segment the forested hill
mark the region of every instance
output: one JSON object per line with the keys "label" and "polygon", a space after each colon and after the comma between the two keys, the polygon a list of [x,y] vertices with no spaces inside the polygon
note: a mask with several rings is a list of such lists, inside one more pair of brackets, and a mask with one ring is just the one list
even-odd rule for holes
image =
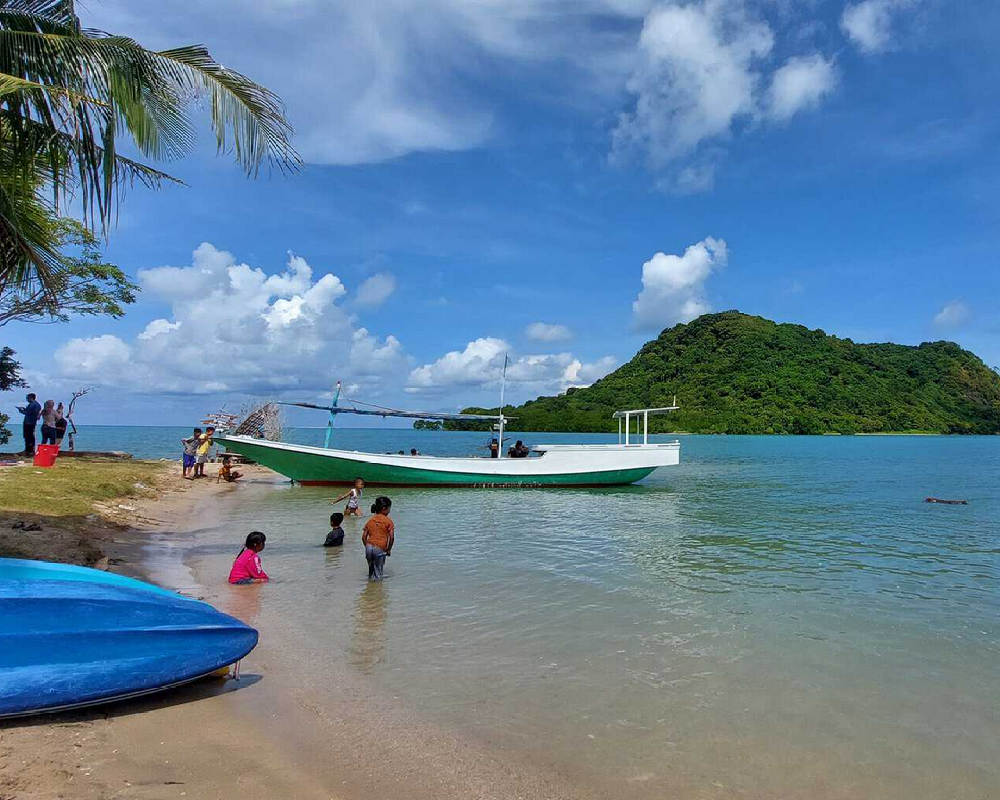
{"label": "forested hill", "polygon": [[763,318],[731,311],[707,315],[663,331],[658,338],[647,343],[632,360],[588,388],[572,389],[558,397],[544,397],[504,411],[517,418],[509,427],[519,431],[617,431],[611,412],[620,409],[669,406],[675,395],[681,411],[655,418],[655,430],[742,434],[787,433],[798,434],[884,432],[922,432],[994,434],[1000,432],[1000,377],[972,353],[951,342],[940,341],[911,346],[892,344],[861,344],[797,325],[775,323]]}

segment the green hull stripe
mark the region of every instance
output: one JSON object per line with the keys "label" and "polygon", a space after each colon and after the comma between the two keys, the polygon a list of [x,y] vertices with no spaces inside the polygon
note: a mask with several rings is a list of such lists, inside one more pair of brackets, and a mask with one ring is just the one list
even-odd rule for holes
{"label": "green hull stripe", "polygon": [[221,440],[228,450],[241,454],[295,481],[306,484],[348,484],[358,477],[373,485],[419,486],[479,486],[502,487],[551,486],[593,486],[630,484],[647,476],[656,468],[642,468],[589,472],[542,475],[509,475],[499,476],[477,473],[449,472],[375,464],[328,456],[267,447],[239,441]]}

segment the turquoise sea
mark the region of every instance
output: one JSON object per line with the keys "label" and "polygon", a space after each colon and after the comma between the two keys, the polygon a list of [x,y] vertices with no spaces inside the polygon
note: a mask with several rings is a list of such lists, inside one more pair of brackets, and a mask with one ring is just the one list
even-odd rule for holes
{"label": "turquoise sea", "polygon": [[[346,548],[322,550],[332,490],[262,482],[233,487],[240,500],[189,539],[186,560],[202,582],[217,587],[217,601],[256,624],[274,656],[269,669],[292,675],[319,715],[334,685],[381,697],[398,713],[490,746],[517,768],[547,770],[563,777],[580,797],[989,798],[1000,794],[1000,437],[683,437],[680,466],[659,471],[637,486],[599,490],[392,490],[398,541],[382,585],[367,584],[358,521],[348,521]],[[475,452],[484,435],[357,429],[338,432],[338,446],[387,451],[416,447],[427,453]],[[263,561],[274,582],[248,591],[223,586],[230,562],[247,531],[255,527],[269,535]],[[143,455],[169,455],[182,429],[94,429],[95,448],[126,448]],[[965,507],[926,504],[926,496],[967,499]],[[319,443],[322,430],[296,430],[288,438]],[[608,438],[530,434],[530,442]]]}

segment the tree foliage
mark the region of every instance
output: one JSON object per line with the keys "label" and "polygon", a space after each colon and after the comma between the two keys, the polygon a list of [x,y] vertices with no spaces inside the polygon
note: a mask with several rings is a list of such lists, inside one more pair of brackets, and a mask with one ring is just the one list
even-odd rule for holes
{"label": "tree foliage", "polygon": [[233,152],[239,165],[252,176],[265,164],[293,170],[301,163],[290,143],[291,133],[279,97],[241,74],[216,63],[204,46],[195,45],[160,51],[147,50],[132,39],[82,27],[73,0],[0,0],[0,286],[29,291],[36,285],[49,292],[58,288],[56,275],[61,269],[58,235],[58,206],[72,199],[78,201],[83,221],[92,229],[107,229],[127,188],[137,181],[153,188],[172,177],[159,170],[121,155],[118,141],[126,137],[144,158],[170,161],[189,153],[196,141],[190,112],[195,101],[203,101],[209,112],[219,151]]}
{"label": "tree foliage", "polygon": [[125,306],[134,302],[139,287],[116,265],[104,262],[98,240],[92,232],[76,220],[65,218],[58,220],[57,234],[61,266],[52,276],[52,282],[47,290],[34,283],[28,292],[10,284],[0,287],[0,327],[12,321],[43,323],[67,321],[71,315],[88,316],[104,315],[119,318],[125,314]]}
{"label": "tree foliage", "polygon": [[[945,340],[912,346],[892,344],[859,344],[798,325],[782,324],[732,311],[708,315],[663,331],[658,338],[646,344],[632,360],[588,388],[572,389],[557,397],[543,397],[503,411],[518,418],[510,427],[526,431],[617,431],[617,423],[610,415],[618,409],[670,406],[675,395],[681,411],[650,419],[650,430],[740,434],[796,434],[904,432],[1000,434],[1000,377],[971,352]],[[471,407],[465,413],[497,413]]]}
{"label": "tree foliage", "polygon": [[[20,363],[14,359],[16,352],[7,346],[0,348],[0,391],[8,391],[15,388],[22,388],[27,385],[20,374]],[[9,420],[9,415],[0,413],[0,444],[6,444],[10,438],[10,430],[6,427]]]}

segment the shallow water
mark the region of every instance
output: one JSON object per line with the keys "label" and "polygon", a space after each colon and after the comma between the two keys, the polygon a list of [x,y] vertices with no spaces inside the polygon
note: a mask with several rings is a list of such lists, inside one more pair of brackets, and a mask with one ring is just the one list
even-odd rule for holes
{"label": "shallow water", "polygon": [[[252,593],[232,594],[233,611],[254,621],[288,668],[314,674],[339,670],[391,695],[402,709],[500,750],[515,764],[557,771],[579,787],[580,796],[683,797],[988,797],[1000,787],[1000,707],[996,685],[1000,637],[1000,438],[906,437],[683,437],[682,462],[633,487],[598,490],[393,490],[397,543],[384,584],[368,584],[360,541],[361,521],[346,521],[347,547],[322,549],[333,489],[252,484],[236,487],[240,500],[199,536],[192,558],[199,574],[223,579],[245,533],[254,527],[269,534],[262,561],[274,581]],[[468,452],[483,436],[421,433],[420,449],[430,452]],[[415,431],[352,434],[373,450],[399,450]],[[938,506],[921,502],[928,495],[969,499],[969,506]]]}

